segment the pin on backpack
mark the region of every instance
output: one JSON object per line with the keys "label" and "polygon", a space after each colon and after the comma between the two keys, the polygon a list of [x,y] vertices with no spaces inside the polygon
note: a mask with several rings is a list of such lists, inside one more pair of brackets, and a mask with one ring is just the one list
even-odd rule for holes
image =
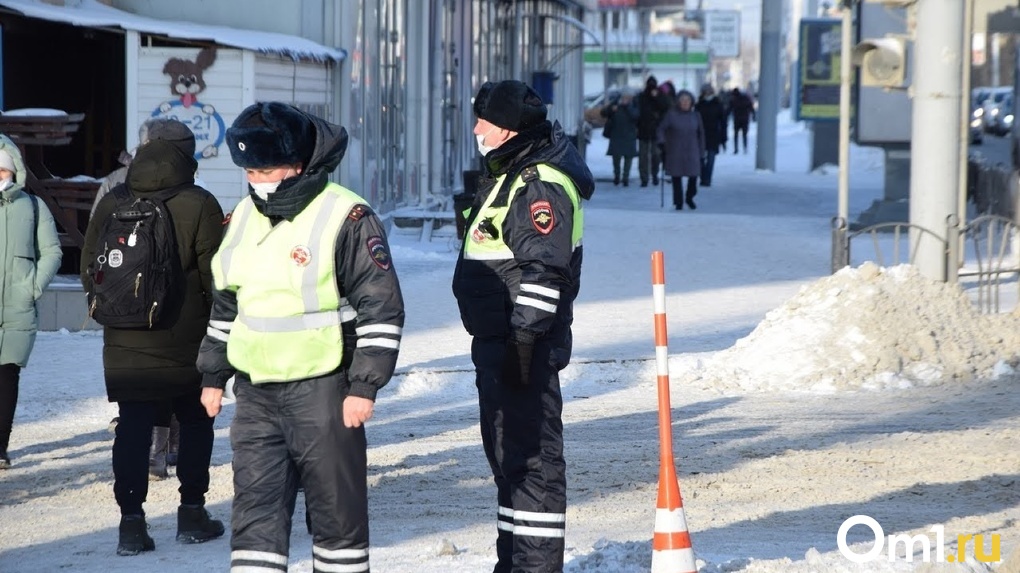
{"label": "pin on backpack", "polygon": [[173,300],[174,287],[178,274],[179,261],[173,223],[165,202],[177,193],[168,191],[135,197],[125,186],[120,185],[113,192],[118,207],[104,220],[95,252],[87,271],[92,283],[88,297],[89,316],[101,325],[118,328],[140,328],[151,329],[159,326]]}

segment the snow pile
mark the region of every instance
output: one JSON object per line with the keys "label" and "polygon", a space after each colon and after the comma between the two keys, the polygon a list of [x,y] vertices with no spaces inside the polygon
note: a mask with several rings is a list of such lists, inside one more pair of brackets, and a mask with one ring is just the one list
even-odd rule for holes
{"label": "snow pile", "polygon": [[1009,373],[1020,348],[1020,315],[983,315],[977,312],[959,286],[926,279],[913,266],[903,265],[886,269],[869,262],[857,268],[847,268],[808,285],[779,308],[770,312],[751,334],[707,360],[701,370],[690,373],[695,383],[724,390],[785,390],[819,392],[865,389],[907,388]]}

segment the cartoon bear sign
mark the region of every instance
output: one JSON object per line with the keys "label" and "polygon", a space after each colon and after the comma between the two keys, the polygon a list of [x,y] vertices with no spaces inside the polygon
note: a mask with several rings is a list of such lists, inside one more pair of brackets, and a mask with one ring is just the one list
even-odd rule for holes
{"label": "cartoon bear sign", "polygon": [[214,64],[216,57],[216,47],[201,48],[194,60],[171,58],[165,62],[162,73],[170,77],[169,84],[170,93],[178,98],[161,103],[152,113],[150,117],[160,117],[177,120],[188,125],[195,135],[196,141],[196,160],[218,156],[218,147],[224,142],[226,126],[224,121],[212,105],[203,104],[198,97],[206,88],[204,73]]}

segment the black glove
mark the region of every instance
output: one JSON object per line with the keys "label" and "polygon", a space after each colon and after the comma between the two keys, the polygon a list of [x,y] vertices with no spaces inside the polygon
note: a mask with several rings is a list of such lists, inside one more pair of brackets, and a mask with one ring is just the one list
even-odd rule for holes
{"label": "black glove", "polygon": [[513,385],[528,385],[530,381],[530,371],[534,345],[535,335],[525,331],[514,331],[507,340],[502,370],[502,380],[504,384]]}

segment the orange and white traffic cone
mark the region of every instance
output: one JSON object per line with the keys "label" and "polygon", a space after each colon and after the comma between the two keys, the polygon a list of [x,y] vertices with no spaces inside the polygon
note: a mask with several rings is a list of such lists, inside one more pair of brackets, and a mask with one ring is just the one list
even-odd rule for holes
{"label": "orange and white traffic cone", "polygon": [[657,506],[652,547],[651,573],[696,573],[697,569],[689,531],[687,525],[672,450],[671,415],[668,360],[663,252],[655,251],[652,255],[652,270],[655,319],[654,323],[656,354],[660,451],[660,465]]}

